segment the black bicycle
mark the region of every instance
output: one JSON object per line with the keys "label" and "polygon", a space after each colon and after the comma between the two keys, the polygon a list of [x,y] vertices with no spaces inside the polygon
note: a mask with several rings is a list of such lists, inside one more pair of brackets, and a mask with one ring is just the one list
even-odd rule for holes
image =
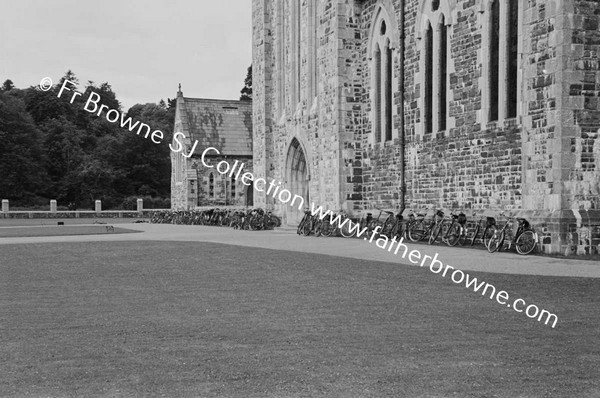
{"label": "black bicycle", "polygon": [[[482,233],[479,239],[487,249],[489,241],[494,234],[496,230],[496,221],[494,217],[486,216],[481,215],[474,229],[467,232],[467,240],[472,247],[478,238],[480,230]],[[483,222],[484,218],[486,220],[484,228]]]}
{"label": "black bicycle", "polygon": [[[507,221],[500,230],[496,230],[493,236],[491,237],[487,247],[489,252],[492,253],[501,250],[503,247],[506,240],[509,248],[514,244],[517,252],[522,255],[526,255],[531,253],[537,245],[538,239],[537,233],[533,231],[530,224],[526,219],[507,216]],[[516,232],[513,234],[515,220],[518,224]],[[502,212],[500,215],[504,215]]]}

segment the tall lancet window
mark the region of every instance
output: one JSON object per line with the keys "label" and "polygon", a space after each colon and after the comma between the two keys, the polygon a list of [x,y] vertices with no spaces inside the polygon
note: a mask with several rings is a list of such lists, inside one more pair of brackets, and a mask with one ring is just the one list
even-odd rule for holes
{"label": "tall lancet window", "polygon": [[382,125],[381,114],[381,102],[382,97],[381,76],[382,76],[381,71],[381,52],[378,45],[376,45],[375,51],[373,59],[373,71],[374,77],[373,81],[374,87],[373,110],[374,128],[375,142],[381,142],[381,129]]}
{"label": "tall lancet window", "polygon": [[456,2],[451,0],[444,1],[426,0],[421,4],[421,14],[416,25],[420,27],[418,37],[420,41],[419,48],[421,56],[417,81],[420,85],[422,116],[421,124],[418,129],[424,134],[433,134],[445,132],[452,128],[450,106],[452,95],[450,84],[450,76],[453,71],[451,67],[451,53],[450,49],[452,10]]}
{"label": "tall lancet window", "polygon": [[439,50],[438,54],[439,64],[439,70],[437,75],[439,96],[438,97],[439,102],[437,107],[438,109],[438,131],[442,131],[446,130],[447,124],[447,109],[448,107],[447,96],[447,28],[443,15],[438,30],[439,34],[438,38],[439,42]]}
{"label": "tall lancet window", "polygon": [[433,81],[433,29],[429,23],[425,33],[425,44],[424,42],[425,50],[425,65],[424,72],[425,76],[424,83],[424,89],[425,93],[424,98],[425,103],[424,106],[425,133],[432,133],[433,129]]}
{"label": "tall lancet window", "polygon": [[519,73],[518,64],[520,23],[519,18],[519,0],[487,0],[484,4],[483,12],[484,18],[484,34],[483,41],[488,44],[483,47],[483,88],[482,109],[483,115],[482,119],[484,123],[518,117]]}
{"label": "tall lancet window", "polygon": [[308,106],[309,108],[317,96],[318,76],[318,64],[317,60],[318,54],[318,27],[319,23],[318,14],[318,0],[310,0],[308,13],[309,17],[309,22],[308,27],[309,35],[308,62],[309,71],[308,76]]}
{"label": "tall lancet window", "polygon": [[398,40],[399,34],[394,36],[393,31],[398,30],[393,28],[393,21],[387,11],[381,6],[376,12],[375,17],[371,31],[371,39],[370,46],[372,58],[371,67],[371,103],[372,143],[378,143],[392,141],[394,137],[394,114],[395,116],[394,101],[395,86],[394,79],[394,39]]}

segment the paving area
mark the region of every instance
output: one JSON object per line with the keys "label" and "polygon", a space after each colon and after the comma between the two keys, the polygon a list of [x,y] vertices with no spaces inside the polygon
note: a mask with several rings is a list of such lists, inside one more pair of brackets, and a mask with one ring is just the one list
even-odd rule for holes
{"label": "paving area", "polygon": [[2,252],[1,245],[14,244],[65,242],[144,241],[183,242],[212,242],[242,246],[320,254],[340,257],[340,262],[345,258],[351,258],[419,266],[410,263],[407,258],[401,257],[405,250],[409,253],[415,249],[422,256],[435,257],[444,264],[450,265],[460,270],[512,274],[558,276],[600,278],[600,262],[537,256],[521,256],[513,252],[503,252],[490,254],[486,251],[469,248],[453,248],[445,246],[407,243],[396,255],[384,249],[377,247],[375,241],[369,242],[357,239],[300,237],[292,229],[280,229],[273,231],[240,231],[229,228],[201,226],[139,223],[124,223],[118,227],[139,231],[139,233],[74,236],[56,236],[0,239],[0,253]]}

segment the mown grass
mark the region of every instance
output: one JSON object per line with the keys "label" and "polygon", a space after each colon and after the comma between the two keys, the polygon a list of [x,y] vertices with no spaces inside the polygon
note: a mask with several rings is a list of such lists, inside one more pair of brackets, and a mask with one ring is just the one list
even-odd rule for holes
{"label": "mown grass", "polygon": [[600,397],[600,280],[472,273],[517,297],[556,313],[560,321],[554,330],[423,269],[396,264],[207,243],[113,242],[105,243],[39,244],[0,246],[0,396],[116,396],[299,397]]}

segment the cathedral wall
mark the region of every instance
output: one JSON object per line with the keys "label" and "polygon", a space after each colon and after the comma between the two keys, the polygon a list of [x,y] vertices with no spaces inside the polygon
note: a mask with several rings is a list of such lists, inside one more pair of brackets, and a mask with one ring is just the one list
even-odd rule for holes
{"label": "cathedral wall", "polygon": [[[281,37],[280,21],[276,16],[277,1],[254,1],[255,85],[257,91],[254,115],[255,147],[255,174],[286,182],[287,153],[292,139],[296,138],[305,150],[309,164],[310,201],[331,209],[344,208],[354,214],[377,207],[400,209],[402,202],[402,154],[405,154],[406,207],[413,210],[433,207],[494,212],[511,210],[533,221],[542,239],[542,249],[549,252],[593,252],[600,243],[600,151],[599,128],[600,68],[597,63],[600,44],[598,2],[584,0],[518,1],[519,20],[517,86],[516,117],[503,109],[504,115],[490,122],[488,47],[490,1],[452,0],[438,2],[447,9],[448,44],[447,83],[448,116],[444,131],[425,132],[423,19],[432,0],[382,0],[318,1],[318,102],[308,98],[310,52],[302,41],[300,80],[302,93],[299,107],[291,98],[295,81],[291,36]],[[374,18],[381,3],[394,20],[392,25],[400,26],[404,15],[404,69],[400,64],[399,45],[393,44],[393,139],[379,142],[373,139],[373,54],[369,48]],[[285,48],[285,94],[282,100],[279,94],[277,51],[281,40]],[[302,7],[305,17],[309,2],[303,0]],[[286,15],[286,23],[291,24],[291,15]],[[403,152],[401,133],[406,138]]]}
{"label": "cathedral wall", "polygon": [[[481,18],[477,2],[460,1],[453,10],[448,43],[450,56],[448,60],[448,126],[445,131],[426,134],[418,127],[422,124],[423,106],[421,99],[422,72],[420,62],[422,41],[417,24],[421,5],[419,1],[407,1],[405,5],[405,107],[401,108],[400,93],[394,94],[394,129],[399,128],[403,115],[406,146],[406,203],[408,208],[417,209],[436,207],[463,209],[519,209],[522,203],[521,190],[521,129],[514,119],[484,124],[479,122],[481,105]],[[365,165],[364,170],[366,208],[377,206],[399,209],[400,205],[401,185],[400,174],[401,150],[400,139],[373,144],[368,141],[373,128],[368,116],[371,109],[371,70],[366,52],[363,56],[365,90],[361,100],[365,106],[366,120],[363,140]],[[365,2],[363,17],[364,46],[366,49],[372,15],[379,2]],[[398,54],[396,50],[393,65],[395,79],[401,76]],[[400,25],[400,1],[393,1],[394,16]]]}

